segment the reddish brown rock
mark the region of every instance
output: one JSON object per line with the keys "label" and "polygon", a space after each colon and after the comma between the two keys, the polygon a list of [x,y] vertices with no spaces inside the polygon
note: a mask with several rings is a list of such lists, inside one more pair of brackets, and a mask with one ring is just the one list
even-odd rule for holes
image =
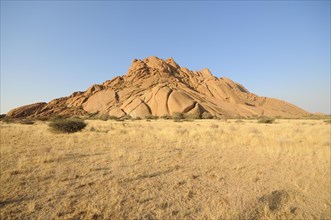
{"label": "reddish brown rock", "polygon": [[7,117],[16,118],[29,117],[27,116],[34,115],[32,114],[39,112],[37,111],[41,109],[46,105],[48,105],[44,102],[40,102],[42,103],[36,103],[28,105],[23,106],[13,109],[6,114]]}

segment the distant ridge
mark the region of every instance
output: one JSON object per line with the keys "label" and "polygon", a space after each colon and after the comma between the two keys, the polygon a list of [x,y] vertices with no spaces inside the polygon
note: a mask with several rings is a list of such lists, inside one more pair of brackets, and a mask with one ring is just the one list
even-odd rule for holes
{"label": "distant ridge", "polygon": [[70,96],[52,100],[48,103],[37,103],[16,108],[8,112],[7,116],[14,118],[36,118],[56,115],[77,116],[91,114],[108,115],[120,118],[129,115],[134,118],[139,117],[143,118],[150,115],[159,116],[171,115],[175,112],[190,114],[200,116],[205,112],[209,112],[211,115],[219,117],[231,117],[240,116],[244,117],[255,116],[266,116],[273,117],[277,116],[286,117],[301,117],[309,114],[302,109],[287,102],[271,98],[261,97],[249,92],[245,87],[225,77],[217,78],[206,68],[200,71],[192,71],[180,66],[171,58],[164,60],[154,56],[141,60],[135,59],[125,76],[119,76],[100,84],[93,85],[83,92],[75,92]]}

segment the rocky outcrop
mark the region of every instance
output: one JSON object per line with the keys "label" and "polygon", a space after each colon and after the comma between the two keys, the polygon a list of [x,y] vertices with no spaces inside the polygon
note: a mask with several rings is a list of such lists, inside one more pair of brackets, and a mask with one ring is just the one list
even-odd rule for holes
{"label": "rocky outcrop", "polygon": [[204,112],[208,112],[215,116],[274,116],[297,117],[307,115],[307,112],[287,102],[271,98],[261,97],[249,92],[245,87],[225,77],[218,78],[213,75],[210,70],[206,68],[200,71],[191,71],[185,67],[181,67],[171,58],[163,60],[153,56],[142,60],[134,59],[126,75],[116,77],[112,80],[108,80],[100,85],[95,84],[83,92],[76,92],[69,96],[53,100],[48,103],[38,103],[26,106],[19,107],[8,112],[7,116],[15,118],[26,117],[30,117],[34,118],[55,115],[84,115],[88,114],[111,115],[119,118],[129,114],[132,117],[145,117],[149,115],[162,116],[167,115],[171,115],[175,112],[200,115]]}
{"label": "rocky outcrop", "polygon": [[44,102],[39,102],[41,103],[37,103],[23,106],[13,109],[6,114],[6,117],[16,118],[27,117],[33,115],[36,113],[46,105],[48,105]]}

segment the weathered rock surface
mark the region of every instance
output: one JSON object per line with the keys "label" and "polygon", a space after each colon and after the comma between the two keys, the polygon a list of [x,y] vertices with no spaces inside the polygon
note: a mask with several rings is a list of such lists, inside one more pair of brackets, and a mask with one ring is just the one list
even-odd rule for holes
{"label": "weathered rock surface", "polygon": [[38,103],[20,107],[12,110],[6,116],[15,118],[26,117],[38,118],[39,117],[55,115],[85,115],[89,114],[109,115],[117,117],[121,117],[128,115],[135,117],[144,117],[150,115],[161,116],[170,115],[176,112],[200,114],[204,112],[208,112],[215,116],[267,116],[300,117],[309,114],[301,109],[287,102],[271,98],[261,97],[251,93],[241,85],[225,77],[217,78],[206,68],[200,71],[191,71],[186,68],[180,66],[171,58],[163,60],[153,56],[142,60],[134,60],[126,75],[117,77],[107,81],[100,85],[93,85],[84,92],[76,92],[69,96],[53,100],[48,103]]}
{"label": "weathered rock surface", "polygon": [[44,102],[39,102],[41,103],[36,103],[28,105],[23,106],[13,109],[6,114],[7,117],[11,117],[15,118],[26,117],[32,115],[36,112],[41,109],[46,105],[48,105]]}

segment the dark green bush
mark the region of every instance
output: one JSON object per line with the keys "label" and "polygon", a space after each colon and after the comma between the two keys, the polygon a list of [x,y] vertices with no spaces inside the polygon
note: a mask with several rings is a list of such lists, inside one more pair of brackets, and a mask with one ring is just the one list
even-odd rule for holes
{"label": "dark green bush", "polygon": [[258,121],[258,123],[261,123],[270,124],[274,123],[275,119],[274,118],[270,118],[264,117],[266,118],[260,118]]}
{"label": "dark green bush", "polygon": [[81,130],[86,127],[86,123],[84,121],[75,119],[59,119],[52,121],[49,125],[49,126],[52,130],[56,132],[69,133],[73,133]]}

